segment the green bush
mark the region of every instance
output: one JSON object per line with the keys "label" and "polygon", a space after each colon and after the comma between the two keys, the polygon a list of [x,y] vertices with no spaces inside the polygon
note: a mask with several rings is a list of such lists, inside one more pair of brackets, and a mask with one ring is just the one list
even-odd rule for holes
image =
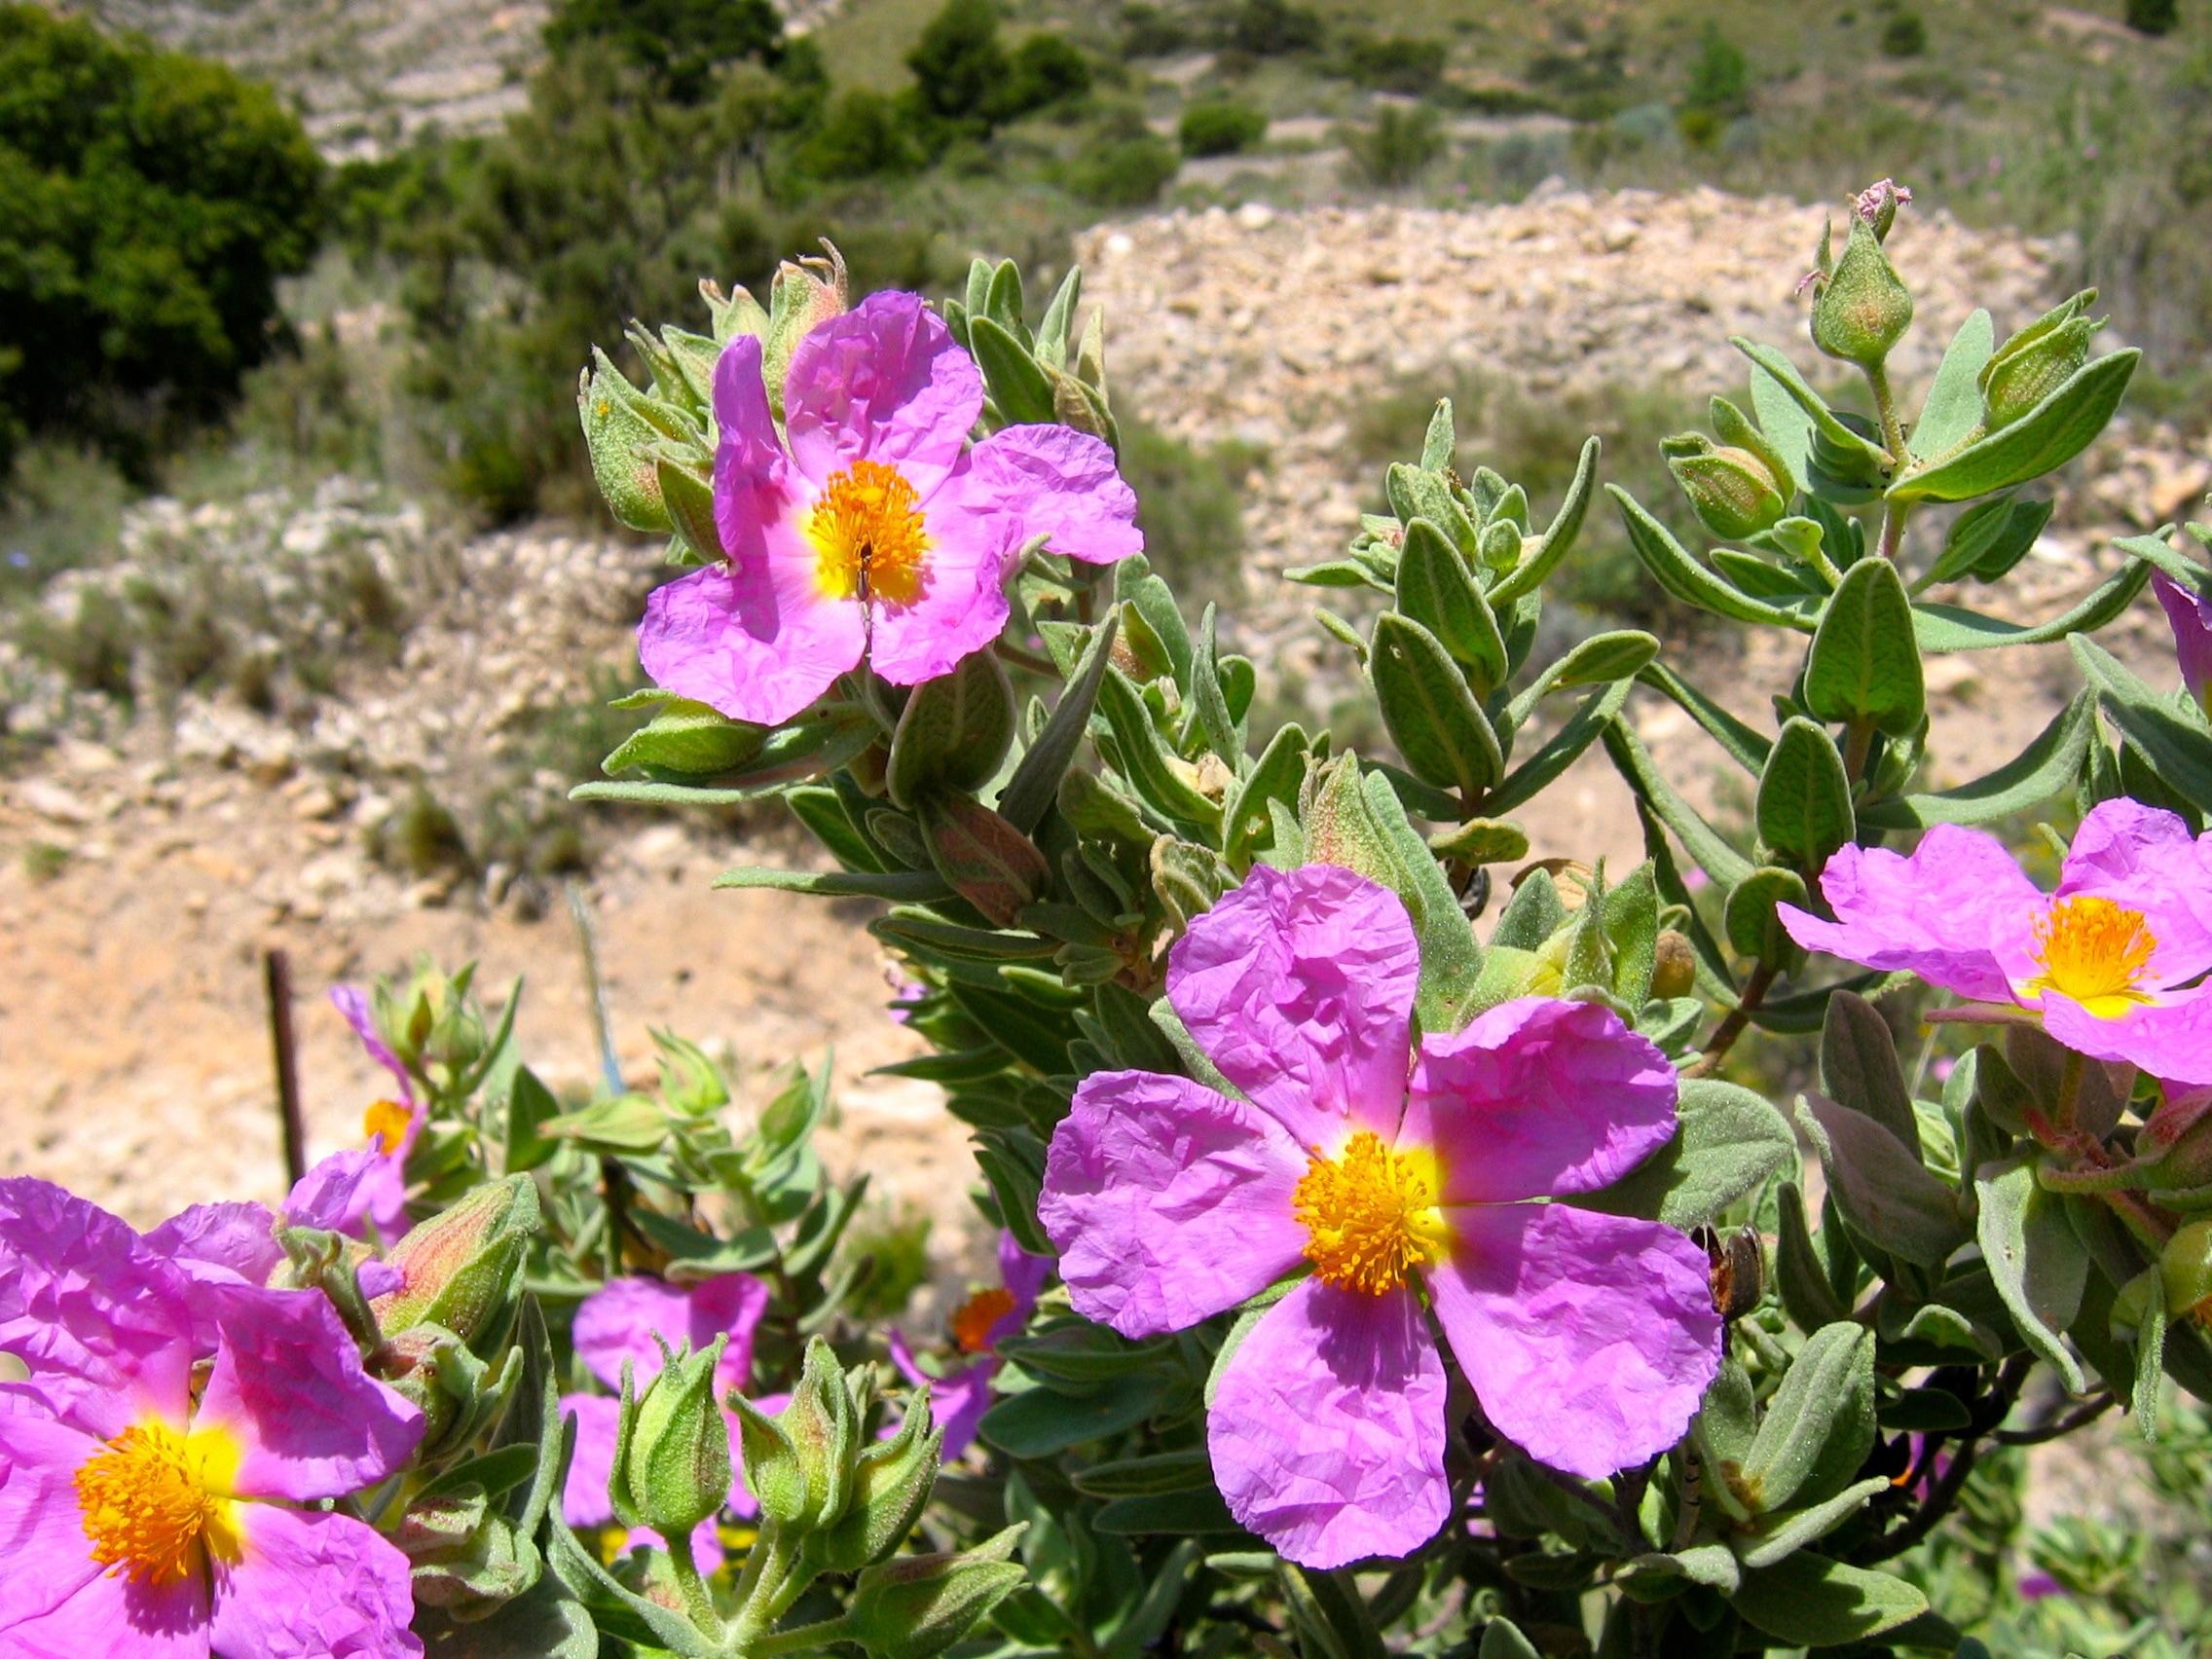
{"label": "green bush", "polygon": [[1078,104],[1090,92],[1094,77],[1090,58],[1071,41],[1057,33],[1044,32],[1027,37],[1011,55],[1009,72],[1000,95],[987,107],[997,120],[1012,120],[1032,112]]}
{"label": "green bush", "polygon": [[773,62],[783,44],[782,17],[770,0],[558,0],[544,32],[547,48],[555,55],[613,52],[648,73],[660,91],[682,101],[698,101],[710,92],[715,69],[743,58]]}
{"label": "green bush", "polygon": [[1347,43],[1343,54],[1343,66],[1346,77],[1364,87],[1411,95],[1422,95],[1433,92],[1441,84],[1448,49],[1439,41],[1409,36],[1362,36]]}
{"label": "green bush", "polygon": [[2179,11],[2177,0],[2126,0],[2125,19],[2129,27],[2141,33],[2155,37],[2169,34],[2178,26]]}
{"label": "green bush", "polygon": [[1124,418],[1121,468],[1139,498],[1138,521],[1146,539],[1146,555],[1153,567],[1181,588],[1201,596],[1234,597],[1233,577],[1244,543],[1240,487],[1243,476],[1262,458],[1248,447],[1225,443],[1201,451],[1140,420]]}
{"label": "green bush", "polygon": [[1317,51],[1325,41],[1325,27],[1317,12],[1289,0],[1240,0],[1228,17],[1221,43],[1227,49],[1259,57],[1286,55]]}
{"label": "green bush", "polygon": [[1436,112],[1423,105],[1409,107],[1386,105],[1379,110],[1372,125],[1345,130],[1344,140],[1355,172],[1363,181],[1381,188],[1400,188],[1410,183],[1444,152],[1445,141]]}
{"label": "green bush", "polygon": [[1195,103],[1186,108],[1180,120],[1178,133],[1184,155],[1196,158],[1243,153],[1262,141],[1269,124],[1266,113],[1251,105],[1232,99]]}
{"label": "green bush", "polygon": [[814,177],[832,180],[899,175],[915,170],[923,160],[913,134],[913,123],[898,98],[864,88],[849,88],[836,94],[819,125],[798,151],[797,166]]}
{"label": "green bush", "polygon": [[1198,37],[1187,19],[1166,8],[1136,0],[1123,7],[1120,16],[1123,55],[1129,58],[1167,56],[1191,49]]}
{"label": "green bush", "polygon": [[1071,194],[1096,206],[1127,209],[1153,203],[1179,168],[1181,158],[1176,147],[1144,129],[1140,119],[1101,122],[1085,147],[1065,167],[1065,182]]}
{"label": "green bush", "polygon": [[298,122],[270,92],[216,64],[106,36],[86,22],[56,18],[37,7],[0,4],[0,466],[19,433],[77,434],[143,471],[155,453],[224,405],[243,373],[277,344],[276,281],[306,268],[317,243],[322,165]]}
{"label": "green bush", "polygon": [[1906,11],[1896,14],[1884,24],[1880,37],[1880,48],[1884,55],[1895,58],[1916,57],[1925,53],[1928,41],[1926,24],[1918,13]]}
{"label": "green bush", "polygon": [[1748,57],[1710,21],[1701,35],[1698,50],[1690,64],[1685,89],[1677,107],[1678,127],[1687,140],[1700,145],[1714,143],[1729,122],[1749,114],[1751,107],[1751,72]]}

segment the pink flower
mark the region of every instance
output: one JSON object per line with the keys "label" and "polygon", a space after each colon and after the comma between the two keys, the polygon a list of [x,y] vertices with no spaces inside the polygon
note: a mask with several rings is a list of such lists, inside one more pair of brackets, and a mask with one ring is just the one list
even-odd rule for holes
{"label": "pink flower", "polygon": [[[602,1383],[618,1392],[624,1363],[629,1361],[639,1396],[663,1368],[662,1349],[656,1336],[672,1349],[686,1346],[695,1352],[722,1335],[729,1339],[717,1371],[717,1393],[745,1392],[750,1384],[754,1338],[770,1301],[767,1284],[752,1274],[732,1272],[686,1288],[639,1275],[609,1281],[578,1307],[571,1332],[576,1355]],[[575,1393],[564,1397],[561,1406],[578,1419],[575,1452],[564,1489],[563,1514],[571,1528],[605,1526],[614,1518],[608,1488],[614,1456],[619,1402],[608,1395]],[[742,1516],[757,1510],[740,1476],[733,1486],[731,1509]]]}
{"label": "pink flower", "polygon": [[1107,564],[1142,549],[1133,497],[1103,441],[1056,424],[1013,425],[968,448],[984,397],[977,366],[916,294],[881,293],[809,332],[793,351],[784,387],[784,429],[779,435],[761,375],[761,342],[750,336],[731,341],[716,367],[715,514],[725,559],[652,594],[639,634],[641,662],[657,684],[737,719],[774,724],[798,714],[866,656],[884,680],[910,685],[938,677],[996,638],[1010,614],[1003,582],[1019,549],[1036,536],[1069,558]]}
{"label": "pink flower", "polygon": [[[315,1506],[381,1482],[403,1465],[423,1434],[422,1414],[362,1370],[357,1350],[322,1295],[194,1277],[113,1216],[42,1181],[0,1181],[0,1346],[28,1364],[29,1382],[0,1387],[0,1653],[34,1659],[137,1659],[418,1656],[407,1560],[362,1521]],[[196,1389],[196,1364],[211,1351],[212,1364]]]}
{"label": "pink flower", "polygon": [[2193,588],[2181,585],[2162,572],[2153,573],[2152,586],[2170,623],[2175,640],[2177,661],[2184,683],[2198,704],[2212,710],[2212,603]]}
{"label": "pink flower", "polygon": [[2178,816],[2122,797],[2099,803],[2081,824],[2052,894],[2040,892],[1995,837],[1950,825],[1932,829],[1909,856],[1848,845],[1831,857],[1820,880],[1833,922],[1786,904],[1778,910],[1795,941],[1881,971],[1904,970],[1966,998],[2034,1011],[2053,1039],[2094,1059],[2131,1063],[2185,1084],[2212,1084],[2212,988],[2191,984],[2212,967],[2212,834],[2193,838]]}
{"label": "pink flower", "polygon": [[288,1196],[283,1209],[287,1223],[365,1238],[373,1232],[387,1243],[408,1231],[406,1162],[427,1120],[409,1072],[378,1032],[367,992],[356,985],[334,985],[329,997],[371,1057],[394,1078],[398,1097],[376,1100],[363,1116],[364,1144],[331,1155],[309,1170]]}
{"label": "pink flower", "polygon": [[993,1382],[1001,1364],[996,1345],[1022,1330],[1052,1269],[1051,1260],[1023,1251],[1010,1232],[1001,1232],[998,1247],[1000,1286],[978,1292],[956,1311],[950,1324],[954,1346],[973,1360],[935,1377],[921,1367],[903,1332],[894,1329],[887,1340],[891,1358],[912,1386],[931,1388],[933,1417],[943,1435],[940,1456],[946,1464],[957,1460],[974,1441],[979,1421],[993,1401]]}
{"label": "pink flower", "polygon": [[1320,1568],[1411,1552],[1447,1519],[1445,1378],[1426,1313],[1432,1312],[1493,1426],[1538,1460],[1591,1478],[1647,1459],[1678,1439],[1718,1365],[1720,1333],[1702,1250],[1667,1226],[1530,1199],[1607,1187],[1675,1134],[1677,1077],[1659,1051],[1601,1006],[1533,998],[1502,1003],[1456,1034],[1410,1039],[1419,962],[1411,921],[1397,897],[1346,869],[1315,865],[1287,873],[1262,867],[1193,925],[1171,953],[1166,990],[1172,1009],[1240,1099],[1181,1078],[1126,1070],[1088,1077],[1052,1139],[1040,1209],[1076,1309],[1132,1339],[1182,1329],[1252,1298],[1294,1271],[1310,1267],[1253,1324],[1221,1372],[1207,1425],[1214,1475],[1234,1516],[1297,1563]]}

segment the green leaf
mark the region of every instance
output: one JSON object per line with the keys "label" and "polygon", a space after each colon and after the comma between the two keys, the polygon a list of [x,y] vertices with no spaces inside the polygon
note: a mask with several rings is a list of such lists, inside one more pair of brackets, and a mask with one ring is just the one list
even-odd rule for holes
{"label": "green leaf", "polygon": [[1125,608],[1124,623],[1130,628],[1132,644],[1139,624],[1150,631],[1166,656],[1168,669],[1183,687],[1190,686],[1193,649],[1189,632],[1170,589],[1161,577],[1152,572],[1148,563],[1140,553],[1121,560],[1114,568],[1115,594]]}
{"label": "green leaf", "polygon": [[1852,1566],[1802,1551],[1774,1566],[1749,1574],[1729,1602],[1750,1624],[1786,1642],[1808,1647],[1833,1646],[1865,1640],[1906,1623],[1929,1610],[1925,1595],[1904,1580],[1887,1573]]}
{"label": "green leaf", "polygon": [[2087,677],[2102,692],[2100,707],[2125,741],[2147,759],[2159,777],[2192,800],[2212,802],[2212,735],[2158,697],[2093,641],[2083,638],[2071,642],[2075,657]]}
{"label": "green leaf", "polygon": [[1783,860],[1809,873],[1821,870],[1832,853],[1855,837],[1856,830],[1849,779],[1835,746],[1822,727],[1799,716],[1784,723],[1757,785],[1754,815],[1759,839]]}
{"label": "green leaf", "polygon": [[1864,719],[1892,737],[1909,735],[1926,714],[1925,687],[1919,654],[1915,647],[1912,607],[1895,567],[1883,559],[1866,559],[1852,567],[1831,598],[1816,631],[1805,669],[1804,703],[1815,716],[1833,722]]}
{"label": "green leaf", "polygon": [[526,1065],[517,1068],[508,1092],[503,1140],[504,1153],[500,1173],[513,1174],[527,1171],[547,1162],[558,1150],[558,1143],[541,1132],[544,1124],[560,1114],[558,1100]]}
{"label": "green leaf", "polygon": [[1593,742],[1604,736],[1626,700],[1632,682],[1624,679],[1605,682],[1590,693],[1554,734],[1496,784],[1481,803],[1491,817],[1507,812],[1531,799],[1559,777]]}
{"label": "green leaf", "polygon": [[601,1649],[599,1634],[588,1611],[558,1576],[547,1572],[528,1594],[499,1604],[491,1618],[462,1619],[431,1605],[418,1608],[409,1628],[421,1639],[424,1654],[443,1659],[598,1659]]}
{"label": "green leaf", "polygon": [[1002,323],[979,313],[969,318],[970,349],[983,374],[992,400],[1006,424],[1051,424],[1057,419],[1051,385],[1029,351]]}
{"label": "green leaf", "polygon": [[1823,1026],[1819,1060],[1822,1084],[1830,1099],[1876,1122],[1923,1163],[1917,1120],[1891,1030],[1882,1014],[1864,997],[1840,989],[1831,998]]}
{"label": "green leaf", "polygon": [[1638,680],[1673,700],[1747,772],[1756,775],[1764,769],[1773,742],[1663,664],[1654,662],[1640,672]]}
{"label": "green leaf", "polygon": [[1640,630],[1618,630],[1589,636],[1567,651],[1511,700],[1506,719],[1508,726],[1517,730],[1534,710],[1539,700],[1554,689],[1582,684],[1606,682],[1635,676],[1655,660],[1661,645],[1655,637]]}
{"label": "green leaf", "polygon": [[1823,1327],[1808,1338],[1770,1401],[1733,1485],[1760,1513],[1773,1514],[1788,1507],[1794,1497],[1817,1504],[1843,1489],[1858,1471],[1873,1442],[1875,1431],[1873,1388],[1874,1333],[1848,1319]]}
{"label": "green leaf", "polygon": [[2078,780],[2093,732],[2092,692],[2078,694],[2018,755],[1983,776],[1943,791],[1903,795],[1866,803],[1858,807],[1857,820],[1862,828],[1885,830],[1925,829],[1937,824],[1978,825],[2026,811],[2060,794]]}
{"label": "green leaf", "polygon": [[1511,1622],[1502,1617],[1493,1617],[1484,1627],[1477,1659],[1541,1659],[1537,1649]]}
{"label": "green leaf", "polygon": [[1056,797],[1059,786],[1081,745],[1106,671],[1118,626],[1119,610],[1111,610],[1092,632],[1050,719],[1018,762],[1000,796],[997,810],[1023,833],[1034,832]]}
{"label": "green leaf", "polygon": [[1962,323],[1948,347],[1931,386],[1907,447],[1910,457],[1921,461],[1937,457],[1967,441],[1983,418],[1978,376],[1994,350],[1994,330],[1989,312],[1977,309]]}
{"label": "green leaf", "polygon": [[1778,1190],[1778,1225],[1775,1264],[1776,1288],[1790,1318],[1804,1328],[1815,1329],[1846,1319],[1850,1310],[1839,1298],[1815,1248],[1807,1223],[1801,1190],[1794,1181],[1784,1183]]}
{"label": "green leaf", "polygon": [[1937,463],[1898,477],[1887,493],[1892,499],[1956,501],[1993,493],[2052,472],[2081,453],[2104,429],[2119,407],[2141,355],[2131,349],[2116,351],[2084,365],[2017,421],[1967,446]]}
{"label": "green leaf", "polygon": [[1829,1196],[1856,1233],[1874,1245],[1925,1268],[1940,1266],[1967,1236],[1954,1192],[1923,1167],[1916,1144],[1909,1148],[1876,1121],[1812,1092],[1801,1096],[1797,1121],[1813,1143],[1828,1183]]}
{"label": "green leaf", "polygon": [[717,806],[749,803],[794,781],[830,772],[850,761],[877,738],[874,723],[841,711],[784,727],[769,734],[748,759],[733,769],[720,774],[715,787],[670,782],[603,781],[580,784],[570,792],[570,798],[647,805]]}
{"label": "green leaf", "polygon": [[1218,674],[1216,641],[1217,608],[1209,602],[1203,608],[1199,638],[1192,658],[1192,704],[1198,729],[1214,755],[1234,768],[1243,760],[1244,747],[1225,696]]}
{"label": "green leaf", "polygon": [[1406,816],[1384,777],[1370,774],[1361,784],[1369,820],[1391,860],[1392,874],[1384,879],[1406,903],[1420,945],[1420,973],[1415,1012],[1425,1032],[1456,1031],[1462,1019],[1466,999],[1480,971],[1481,955],[1470,923],[1444,874]]}
{"label": "green leaf", "polygon": [[1805,879],[1796,871],[1767,865],[1756,868],[1727,892],[1722,914],[1723,930],[1732,947],[1745,958],[1785,966],[1797,958],[1799,950],[1783,926],[1776,907],[1785,903],[1803,908],[1808,899]]}
{"label": "green leaf", "polygon": [[990,921],[1002,927],[1013,923],[1024,907],[1041,897],[1051,884],[1051,869],[1041,850],[1007,820],[965,795],[931,794],[923,798],[919,811],[923,831],[938,874]]}
{"label": "green leaf", "polygon": [[[1843,422],[1809,385],[1784,352],[1735,335],[1729,342],[1770,378],[1809,420],[1809,428],[1862,466],[1878,470],[1889,461],[1884,451]],[[1765,425],[1766,416],[1754,377],[1753,403]],[[1808,482],[1804,471],[1797,474],[1800,484]],[[1796,458],[1789,458],[1794,468]]]}
{"label": "green leaf", "polygon": [[1396,609],[1428,631],[1466,671],[1478,696],[1486,696],[1504,681],[1507,671],[1505,646],[1494,614],[1472,579],[1460,555],[1438,527],[1426,518],[1416,518],[1407,528],[1397,563]]}
{"label": "green leaf", "polygon": [[2040,624],[2015,624],[1957,606],[1917,603],[1912,606],[1912,634],[1922,651],[1936,653],[2002,648],[2012,645],[2052,643],[2074,634],[2097,631],[2124,611],[2149,581],[2150,566],[2138,563],[2117,571],[2072,608]]}
{"label": "green leaf", "polygon": [[1385,725],[1416,775],[1438,788],[1456,789],[1469,801],[1497,781],[1504,770],[1496,735],[1482,713],[1459,671],[1435,636],[1408,617],[1387,612],[1377,620],[1368,669]]}
{"label": "green leaf", "polygon": [[1984,581],[1995,580],[2010,570],[2031,547],[2052,516],[2055,503],[2050,500],[2019,500],[2009,495],[1994,498],[1967,510],[1950,526],[1941,554],[1924,576],[1913,584],[1913,592],[1971,574]]}
{"label": "green leaf", "polygon": [[2001,1298],[2027,1345],[2055,1368],[2072,1393],[2085,1392],[2086,1378],[2062,1337],[2080,1313],[2089,1262],[2065,1213],[2063,1198],[2038,1185],[2035,1172],[2040,1154],[2030,1150],[1983,1167],[1973,1178],[1979,1204],[1977,1231],[1982,1256]]}
{"label": "green leaf", "polygon": [[1722,836],[1720,832],[1668,784],[1638,738],[1626,724],[1616,719],[1605,726],[1602,739],[1611,759],[1641,803],[1679,840],[1689,857],[1722,887],[1732,887],[1750,875],[1754,866]]}
{"label": "green leaf", "polygon": [[1558,509],[1533,553],[1524,541],[1521,561],[1487,592],[1493,612],[1501,612],[1508,605],[1534,594],[1546,577],[1573,546],[1594,493],[1597,465],[1602,446],[1595,436],[1588,438],[1579,454],[1575,473]]}
{"label": "green leaf", "polygon": [[1091,1526],[1097,1532],[1111,1536],[1134,1536],[1162,1533],[1186,1537],[1229,1533],[1249,1536],[1231,1515],[1217,1490],[1210,1485],[1201,1490],[1117,1498],[1103,1505],[1092,1518]]}
{"label": "green leaf", "polygon": [[1633,552],[1663,590],[1680,602],[1735,621],[1809,629],[1810,623],[1802,613],[1748,597],[1694,559],[1665,528],[1618,485],[1606,485],[1624,520]]}
{"label": "green leaf", "polygon": [[924,903],[949,896],[952,890],[936,871],[851,872],[843,871],[794,871],[762,866],[737,866],[719,873],[711,884],[715,889],[763,889],[830,897],[867,897],[902,903]]}
{"label": "green leaf", "polygon": [[1820,1502],[1772,1518],[1734,1541],[1745,1568],[1755,1569],[1771,1567],[1824,1536],[1863,1509],[1874,1498],[1892,1489],[1887,1476],[1871,1476]]}
{"label": "green leaf", "polygon": [[985,1442],[1009,1456],[1025,1460],[1051,1456],[1070,1447],[1122,1434],[1149,1419],[1158,1410],[1166,1387],[1164,1377],[1155,1371],[1115,1378],[1093,1393],[1076,1397],[1038,1387],[1000,1401],[981,1418],[977,1432]]}
{"label": "green leaf", "polygon": [[1698,1079],[1682,1082],[1677,1108],[1679,1124],[1676,1137],[1622,1180],[1576,1202],[1581,1206],[1612,1214],[1639,1216],[1686,1231],[1711,1224],[1737,1201],[1796,1161],[1797,1148],[1788,1124],[1774,1106],[1748,1088],[1713,1080]]}
{"label": "green leaf", "polygon": [[1267,843],[1272,825],[1267,806],[1272,801],[1294,808],[1309,766],[1308,738],[1303,728],[1293,723],[1279,728],[1249,772],[1229,789],[1223,807],[1224,831],[1223,856],[1233,868],[1242,868],[1253,848]]}
{"label": "green leaf", "polygon": [[1115,739],[1119,768],[1149,804],[1168,818],[1211,833],[1218,832],[1222,809],[1177,771],[1171,759],[1137,689],[1117,668],[1109,668],[1099,687],[1099,705]]}
{"label": "green leaf", "polygon": [[909,809],[926,796],[940,791],[975,791],[994,777],[1014,734],[1015,713],[1011,683],[995,653],[987,649],[970,653],[947,674],[912,688],[892,739],[886,788],[895,805]]}
{"label": "green leaf", "polygon": [[1092,1496],[1115,1497],[1213,1488],[1213,1478],[1210,1457],[1204,1450],[1155,1454],[1096,1464],[1076,1471],[1072,1481],[1078,1491]]}

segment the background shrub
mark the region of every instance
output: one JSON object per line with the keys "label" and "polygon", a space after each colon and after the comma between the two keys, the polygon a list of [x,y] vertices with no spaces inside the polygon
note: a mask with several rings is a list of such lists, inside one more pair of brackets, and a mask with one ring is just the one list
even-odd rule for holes
{"label": "background shrub", "polygon": [[1269,124],[1264,112],[1249,104],[1229,98],[1193,104],[1184,110],[1179,125],[1179,139],[1185,156],[1205,157],[1242,153],[1262,141]]}
{"label": "background shrub", "polygon": [[1895,58],[1918,57],[1926,51],[1928,40],[1926,24],[1918,13],[1908,11],[1897,14],[1884,24],[1880,37],[1880,48],[1885,55]]}
{"label": "background shrub", "polygon": [[1443,153],[1445,141],[1437,114],[1425,105],[1383,105],[1369,126],[1345,129],[1343,137],[1355,173],[1364,181],[1381,188],[1399,188],[1409,184]]}

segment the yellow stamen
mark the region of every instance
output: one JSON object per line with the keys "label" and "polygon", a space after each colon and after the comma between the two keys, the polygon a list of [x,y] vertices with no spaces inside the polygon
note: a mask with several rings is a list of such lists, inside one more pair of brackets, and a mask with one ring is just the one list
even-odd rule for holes
{"label": "yellow stamen", "polygon": [[995,1324],[1014,1309],[1016,1301],[1010,1291],[1001,1288],[977,1292],[954,1314],[951,1323],[952,1334],[961,1351],[979,1355],[989,1347],[989,1333]]}
{"label": "yellow stamen", "polygon": [[809,515],[805,533],[816,552],[820,592],[832,599],[879,599],[897,604],[910,604],[920,592],[923,557],[930,546],[916,490],[894,466],[863,460],[832,475]]}
{"label": "yellow stamen", "polygon": [[1424,1153],[1392,1151],[1372,1131],[1354,1133],[1338,1160],[1315,1155],[1293,1196],[1295,1217],[1309,1230],[1305,1254],[1321,1279],[1334,1286],[1379,1295],[1403,1284],[1412,1269],[1441,1258],[1447,1243],[1446,1226],[1436,1203],[1440,1181],[1434,1158]]}
{"label": "yellow stamen", "polygon": [[2116,1017],[2150,999],[2139,982],[2158,943],[2141,912],[2102,897],[2077,896],[2057,901],[2036,925],[2037,958],[2045,970],[2028,987],[2031,991],[2056,990],[2099,1017]]}
{"label": "yellow stamen", "polygon": [[403,1144],[406,1133],[412,1123],[412,1114],[405,1104],[387,1099],[380,1099],[368,1108],[363,1117],[363,1135],[387,1156],[396,1153]]}
{"label": "yellow stamen", "polygon": [[226,1563],[240,1559],[240,1532],[229,1491],[240,1460],[240,1450],[227,1433],[210,1429],[185,1435],[156,1419],[129,1428],[81,1465],[75,1477],[83,1530],[92,1547],[92,1561],[140,1581],[162,1585],[200,1570],[203,1551]]}

